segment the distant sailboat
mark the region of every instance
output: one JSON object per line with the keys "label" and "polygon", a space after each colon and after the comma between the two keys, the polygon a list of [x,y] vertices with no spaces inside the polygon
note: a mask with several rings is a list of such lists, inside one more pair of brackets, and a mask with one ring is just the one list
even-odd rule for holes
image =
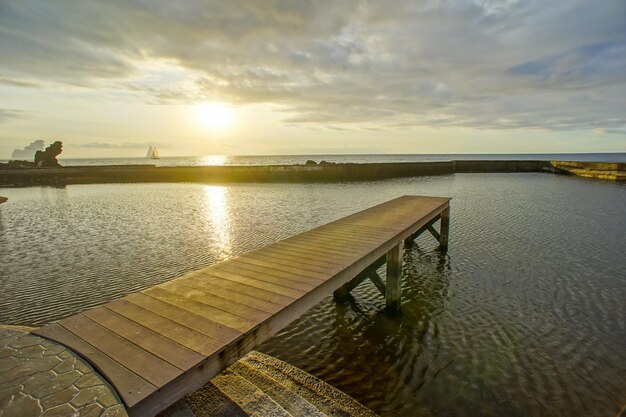
{"label": "distant sailboat", "polygon": [[147,153],[146,158],[151,159],[158,159],[160,158],[159,155],[157,148],[154,146],[150,146]]}

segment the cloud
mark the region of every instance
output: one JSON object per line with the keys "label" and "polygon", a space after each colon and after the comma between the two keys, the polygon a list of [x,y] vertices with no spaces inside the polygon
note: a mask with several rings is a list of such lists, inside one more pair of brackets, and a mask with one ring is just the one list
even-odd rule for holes
{"label": "cloud", "polygon": [[15,160],[24,160],[33,159],[35,152],[44,149],[45,143],[43,140],[35,140],[28,145],[23,149],[17,149],[13,150],[11,159]]}
{"label": "cloud", "polygon": [[28,112],[22,110],[10,109],[0,109],[0,123],[7,122],[15,120],[27,118],[28,116]]}
{"label": "cloud", "polygon": [[146,149],[150,146],[155,146],[163,148],[167,148],[171,146],[171,144],[165,143],[141,142],[110,143],[98,142],[89,142],[87,143],[81,143],[73,144],[74,147],[84,148],[99,149]]}
{"label": "cloud", "polygon": [[[376,2],[363,0],[271,1],[206,2],[58,0],[24,0],[0,3],[0,54],[3,58],[3,71],[28,79],[131,92],[151,103],[163,104],[215,100],[241,104],[273,103],[285,111],[285,124],[328,125],[359,129],[451,126],[487,129],[532,129],[566,130],[603,128],[607,131],[621,131],[626,125],[626,24],[626,4],[621,0],[604,0],[600,8],[595,0],[472,0]],[[149,67],[154,62],[166,64],[159,68]]]}
{"label": "cloud", "polygon": [[0,77],[0,84],[16,87],[36,88],[40,86],[36,83],[29,81],[25,80],[8,78],[4,77]]}

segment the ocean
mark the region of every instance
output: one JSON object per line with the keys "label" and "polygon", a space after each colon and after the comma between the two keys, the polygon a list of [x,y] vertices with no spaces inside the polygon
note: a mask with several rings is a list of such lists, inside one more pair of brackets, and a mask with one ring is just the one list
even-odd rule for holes
{"label": "ocean", "polygon": [[230,156],[218,155],[183,157],[162,157],[156,160],[141,158],[64,159],[61,154],[59,160],[62,165],[67,166],[127,165],[138,165],[147,164],[159,166],[193,166],[216,165],[288,165],[303,164],[308,160],[319,162],[323,161],[338,163],[377,163],[400,162],[444,161],[453,160],[560,160],[606,162],[626,162],[626,153],[576,153],[542,154],[535,154],[372,154],[338,155],[272,155],[250,156]]}

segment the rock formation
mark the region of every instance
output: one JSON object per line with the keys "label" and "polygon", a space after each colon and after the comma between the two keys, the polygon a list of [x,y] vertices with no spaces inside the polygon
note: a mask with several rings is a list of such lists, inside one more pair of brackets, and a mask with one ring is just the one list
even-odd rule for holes
{"label": "rock formation", "polygon": [[62,166],[58,163],[57,157],[62,151],[62,141],[55,141],[43,151],[35,151],[34,161],[37,167],[58,167]]}

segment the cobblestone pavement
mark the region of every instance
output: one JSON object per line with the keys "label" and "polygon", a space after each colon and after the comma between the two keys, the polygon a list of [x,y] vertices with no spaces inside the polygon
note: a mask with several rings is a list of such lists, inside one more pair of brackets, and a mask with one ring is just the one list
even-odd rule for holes
{"label": "cobblestone pavement", "polygon": [[20,330],[0,326],[0,417],[29,417],[33,416],[52,417],[127,417],[127,413],[113,389],[83,360],[61,345]]}

